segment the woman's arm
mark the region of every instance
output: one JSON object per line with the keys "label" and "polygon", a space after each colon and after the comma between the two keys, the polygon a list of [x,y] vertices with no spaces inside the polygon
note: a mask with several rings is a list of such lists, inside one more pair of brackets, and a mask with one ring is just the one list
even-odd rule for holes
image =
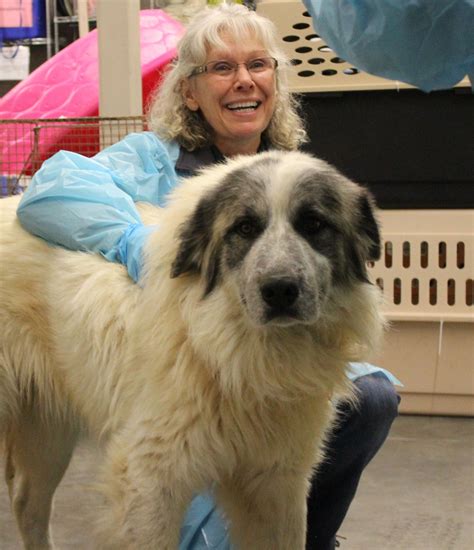
{"label": "woman's arm", "polygon": [[130,134],[123,140],[101,152],[91,159],[71,152],[61,151],[46,161],[33,178],[19,205],[18,214],[20,222],[25,229],[49,242],[74,250],[98,252],[109,260],[123,263],[134,280],[138,280],[141,260],[141,246],[153,228],[143,226],[134,201],[144,201],[163,206],[169,192],[177,182],[174,167],[178,150],[177,146],[165,147],[152,133]]}

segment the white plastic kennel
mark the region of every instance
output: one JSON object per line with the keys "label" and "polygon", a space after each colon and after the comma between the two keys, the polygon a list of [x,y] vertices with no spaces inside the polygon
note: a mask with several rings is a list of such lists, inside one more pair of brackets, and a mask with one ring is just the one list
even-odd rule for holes
{"label": "white plastic kennel", "polygon": [[413,413],[474,415],[474,210],[392,210],[379,212],[383,236],[382,257],[370,269],[372,279],[383,289],[386,315],[392,323],[383,349],[376,361],[396,374],[404,384],[401,411]]}

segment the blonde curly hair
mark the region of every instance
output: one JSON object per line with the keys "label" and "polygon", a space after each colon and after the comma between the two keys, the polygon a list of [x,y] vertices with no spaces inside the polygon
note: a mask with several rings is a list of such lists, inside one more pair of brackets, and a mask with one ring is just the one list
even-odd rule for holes
{"label": "blonde curly hair", "polygon": [[278,45],[278,36],[274,23],[239,4],[224,3],[214,8],[206,8],[190,22],[186,32],[178,44],[178,57],[168,68],[161,83],[153,95],[148,114],[149,128],[162,138],[168,140],[175,140],[186,149],[190,151],[213,143],[213,130],[199,112],[191,111],[185,104],[183,94],[183,84],[190,76],[193,70],[206,62],[207,51],[211,48],[225,48],[222,38],[223,33],[241,41],[243,36],[255,36],[265,47],[269,55],[278,61],[276,72],[276,98],[275,109],[269,125],[263,134],[269,145],[274,148],[286,150],[296,150],[306,139],[306,132],[301,118],[298,113],[298,103],[288,88],[286,74],[290,65],[289,60]]}

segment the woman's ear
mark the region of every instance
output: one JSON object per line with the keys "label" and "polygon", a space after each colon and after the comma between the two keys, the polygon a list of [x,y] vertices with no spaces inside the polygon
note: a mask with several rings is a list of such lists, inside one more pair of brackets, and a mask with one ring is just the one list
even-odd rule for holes
{"label": "woman's ear", "polygon": [[199,109],[199,105],[195,98],[192,85],[188,80],[184,80],[182,84],[182,92],[184,103],[188,109],[192,111],[196,111]]}

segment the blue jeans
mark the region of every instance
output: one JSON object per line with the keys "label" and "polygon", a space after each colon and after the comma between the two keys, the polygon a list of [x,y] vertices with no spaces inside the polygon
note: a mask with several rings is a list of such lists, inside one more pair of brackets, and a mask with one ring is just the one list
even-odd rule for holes
{"label": "blue jeans", "polygon": [[308,499],[307,532],[306,550],[333,550],[335,546],[335,536],[342,523],[356,492],[362,472],[383,444],[398,413],[398,404],[400,400],[392,384],[383,373],[374,373],[354,380],[359,396],[358,406],[354,408],[347,404],[341,406],[339,412],[339,422],[328,443],[326,460],[320,466],[313,482]]}

